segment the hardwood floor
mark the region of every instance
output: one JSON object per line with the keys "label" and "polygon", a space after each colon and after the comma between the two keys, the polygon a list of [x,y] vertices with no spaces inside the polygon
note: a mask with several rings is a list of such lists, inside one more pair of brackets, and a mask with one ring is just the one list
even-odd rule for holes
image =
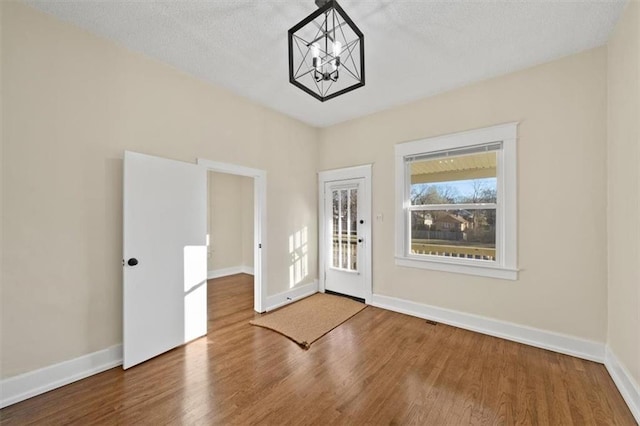
{"label": "hardwood floor", "polygon": [[247,323],[255,315],[252,310],[252,276],[238,275],[209,281],[209,335],[127,371],[116,368],[1,410],[2,424],[238,424],[418,424],[422,425],[499,424],[576,425],[605,424],[634,425],[635,421],[604,367],[599,364],[443,325],[430,325],[423,320],[371,307],[367,308],[305,350],[283,336]]}

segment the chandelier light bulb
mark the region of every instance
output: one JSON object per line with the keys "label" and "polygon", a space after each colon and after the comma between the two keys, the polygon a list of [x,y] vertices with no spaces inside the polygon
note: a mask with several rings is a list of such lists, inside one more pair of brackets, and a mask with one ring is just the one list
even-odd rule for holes
{"label": "chandelier light bulb", "polygon": [[313,67],[319,72],[321,69],[320,60],[319,55],[320,57],[320,49],[318,44],[317,43],[313,43],[310,47],[310,52],[312,57]]}
{"label": "chandelier light bulb", "polygon": [[319,58],[320,54],[320,48],[318,44],[319,43],[313,43],[310,48],[312,57],[315,58]]}
{"label": "chandelier light bulb", "polygon": [[333,56],[335,57],[339,57],[341,53],[342,49],[342,44],[340,41],[336,40],[333,44]]}

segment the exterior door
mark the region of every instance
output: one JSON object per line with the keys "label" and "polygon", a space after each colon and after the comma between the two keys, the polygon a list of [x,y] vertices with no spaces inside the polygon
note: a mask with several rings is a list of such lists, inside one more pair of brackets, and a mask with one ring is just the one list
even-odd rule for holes
{"label": "exterior door", "polygon": [[207,332],[207,253],[206,249],[207,183],[206,169],[197,165],[125,151],[124,162],[123,234],[123,368],[128,368],[203,335]]}
{"label": "exterior door", "polygon": [[364,178],[355,178],[325,182],[324,195],[324,251],[325,289],[347,295],[363,299],[367,298],[368,283],[367,264],[366,260],[367,252],[366,248],[369,243],[366,232],[369,228],[369,210]]}

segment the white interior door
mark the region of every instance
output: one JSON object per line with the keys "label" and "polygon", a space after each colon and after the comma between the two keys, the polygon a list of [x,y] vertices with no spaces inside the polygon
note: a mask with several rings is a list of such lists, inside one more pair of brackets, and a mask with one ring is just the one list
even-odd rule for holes
{"label": "white interior door", "polygon": [[343,294],[365,299],[367,298],[368,279],[366,260],[367,231],[369,227],[369,212],[364,178],[357,178],[325,182],[324,191],[324,209],[325,269],[325,289]]}
{"label": "white interior door", "polygon": [[124,162],[123,239],[123,368],[128,368],[185,343],[207,333],[207,257],[206,248],[207,180],[206,169],[197,165],[125,151]]}

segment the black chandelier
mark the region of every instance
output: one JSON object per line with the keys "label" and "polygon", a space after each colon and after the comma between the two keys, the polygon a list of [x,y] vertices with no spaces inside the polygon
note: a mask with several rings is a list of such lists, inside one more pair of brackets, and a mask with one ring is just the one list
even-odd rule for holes
{"label": "black chandelier", "polygon": [[288,31],[289,69],[289,78],[291,83],[323,102],[330,99],[365,85],[364,46],[364,35],[335,0],[315,0],[318,9]]}

